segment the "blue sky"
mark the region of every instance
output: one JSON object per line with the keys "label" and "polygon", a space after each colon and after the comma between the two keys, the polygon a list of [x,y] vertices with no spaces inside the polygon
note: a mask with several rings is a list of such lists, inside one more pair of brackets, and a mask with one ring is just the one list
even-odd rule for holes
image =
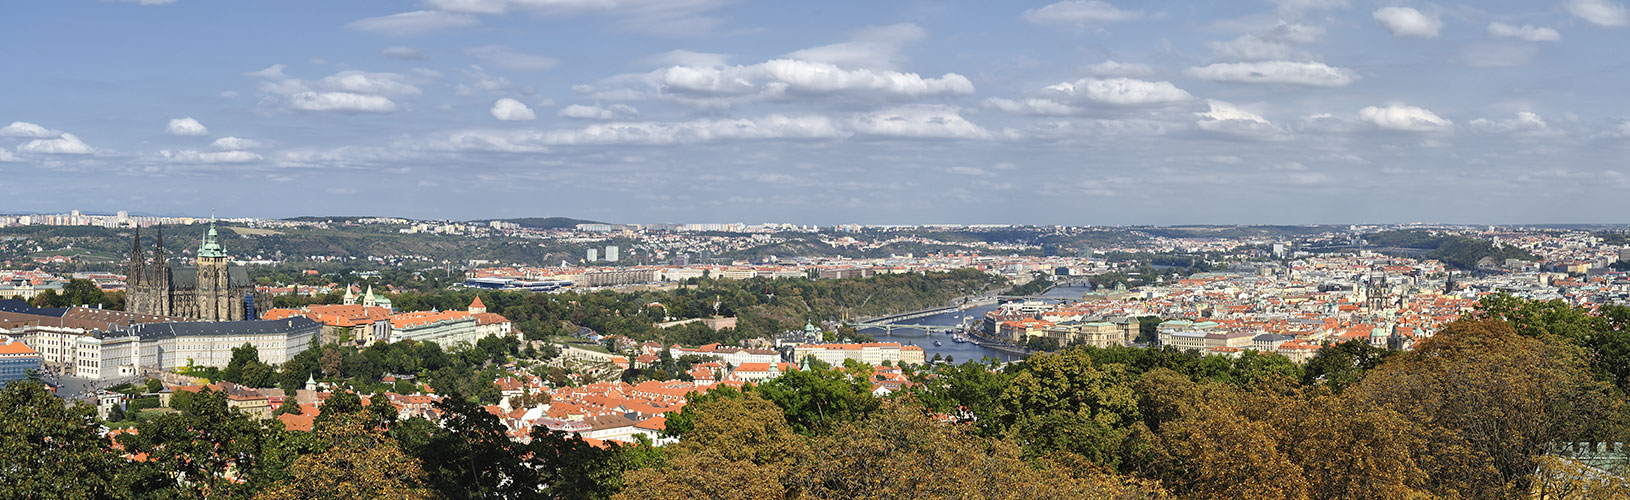
{"label": "blue sky", "polygon": [[0,27],[9,44],[0,85],[0,212],[83,211],[268,216],[363,214],[437,218],[477,218],[561,215],[622,222],[967,223],[1113,224],[1388,222],[1625,222],[1630,152],[1630,15],[1620,0],[1430,2],[1353,0],[992,2],[986,1],[489,0],[232,2],[195,0],[63,0],[0,5]]}

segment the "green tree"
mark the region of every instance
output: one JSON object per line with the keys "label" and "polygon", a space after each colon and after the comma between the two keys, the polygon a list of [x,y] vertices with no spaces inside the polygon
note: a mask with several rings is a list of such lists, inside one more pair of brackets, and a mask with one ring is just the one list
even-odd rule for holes
{"label": "green tree", "polygon": [[0,440],[0,486],[21,498],[62,499],[91,499],[116,497],[115,478],[124,460],[111,451],[108,440],[100,434],[94,409],[81,403],[66,405],[37,381],[8,382],[0,392],[0,434],[7,437]]}
{"label": "green tree", "polygon": [[774,403],[781,408],[789,425],[797,432],[808,435],[824,432],[839,423],[858,419],[877,409],[880,401],[871,394],[871,385],[868,380],[869,372],[853,374],[837,369],[829,369],[812,365],[810,370],[792,371],[757,387],[754,393]]}
{"label": "green tree", "polygon": [[1119,460],[1118,449],[1129,434],[1128,427],[1140,419],[1137,399],[1130,385],[1130,376],[1121,364],[1095,367],[1088,352],[1079,348],[1060,352],[1031,355],[1001,395],[1003,423],[1019,438],[1028,456],[1040,456],[1059,451],[1072,452],[1096,463],[1114,466]]}
{"label": "green tree", "polygon": [[241,412],[227,408],[226,394],[206,389],[182,404],[182,413],[163,414],[138,424],[138,433],[119,435],[119,441],[129,452],[147,454],[149,465],[174,478],[162,484],[160,494],[190,496],[229,496],[253,491],[255,483],[236,480],[232,477],[252,477],[259,472],[261,448],[270,432]]}
{"label": "green tree", "polygon": [[1338,392],[1348,386],[1361,380],[1366,372],[1376,367],[1397,351],[1375,347],[1360,338],[1324,347],[1307,363],[1303,372],[1303,383],[1310,385],[1323,383]]}

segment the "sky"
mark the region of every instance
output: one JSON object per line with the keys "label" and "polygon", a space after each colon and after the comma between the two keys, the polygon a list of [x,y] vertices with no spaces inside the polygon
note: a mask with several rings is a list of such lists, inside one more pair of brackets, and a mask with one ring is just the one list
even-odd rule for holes
{"label": "sky", "polygon": [[1450,222],[1477,223],[1616,223],[1630,207],[1630,12],[1619,0],[1545,0],[1438,3],[1401,0],[1147,1],[1116,0],[1018,1],[480,0],[358,1],[54,0],[0,3],[0,33],[6,33],[0,88],[0,213],[87,211],[229,216],[370,215],[449,219],[567,216],[613,222],[780,222],[804,224],[1018,223],[1087,225]]}

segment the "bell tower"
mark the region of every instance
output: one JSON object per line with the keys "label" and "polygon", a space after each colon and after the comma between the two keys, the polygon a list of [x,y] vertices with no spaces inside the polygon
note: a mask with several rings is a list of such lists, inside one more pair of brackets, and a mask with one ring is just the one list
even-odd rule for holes
{"label": "bell tower", "polygon": [[232,319],[232,302],[230,298],[226,254],[218,242],[218,236],[213,215],[211,223],[201,242],[197,255],[196,299],[198,303],[199,319],[206,321],[227,321]]}

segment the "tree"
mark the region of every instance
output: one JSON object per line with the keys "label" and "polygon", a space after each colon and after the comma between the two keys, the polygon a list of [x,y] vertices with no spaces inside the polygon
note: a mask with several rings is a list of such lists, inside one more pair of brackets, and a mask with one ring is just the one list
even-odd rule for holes
{"label": "tree", "polygon": [[1417,345],[1415,350],[1385,363],[1348,389],[1359,402],[1395,410],[1408,420],[1431,424],[1421,433],[1430,443],[1415,452],[1416,461],[1426,466],[1435,492],[1461,492],[1469,496],[1515,496],[1527,493],[1537,464],[1534,456],[1549,442],[1615,440],[1624,431],[1617,416],[1623,409],[1623,400],[1609,395],[1612,387],[1591,377],[1579,348],[1567,343],[1552,343],[1525,336],[1504,321],[1463,319],[1445,325],[1437,334]]}
{"label": "tree", "polygon": [[256,500],[313,499],[360,500],[374,499],[416,500],[433,498],[431,491],[425,488],[427,477],[418,460],[406,455],[384,430],[364,415],[346,414],[335,419],[315,432],[326,446],[321,451],[301,456],[288,468],[290,478],[255,496]]}
{"label": "tree", "polygon": [[329,377],[335,377],[340,375],[344,358],[343,354],[336,348],[325,348],[321,351],[320,364],[323,374]]}
{"label": "tree", "polygon": [[869,372],[857,377],[843,371],[812,366],[810,370],[792,371],[757,387],[755,393],[779,406],[785,414],[786,421],[797,432],[808,435],[824,432],[840,422],[858,419],[875,410],[880,403],[871,393],[871,385],[866,378]]}
{"label": "tree", "polygon": [[1375,347],[1360,338],[1324,347],[1306,365],[1303,371],[1303,383],[1310,385],[1323,383],[1338,392],[1361,379],[1365,373],[1379,365],[1396,351]]}
{"label": "tree", "polygon": [[375,426],[388,428],[389,426],[394,425],[398,418],[400,413],[398,409],[391,403],[386,395],[381,393],[377,393],[370,398],[370,402],[366,407],[366,414],[371,418],[370,422]]}
{"label": "tree", "polygon": [[1045,498],[1120,499],[1159,498],[1162,494],[1157,487],[1111,478],[1100,472],[1080,470],[1049,460],[1025,461],[1018,447],[1010,441],[977,436],[969,428],[938,423],[908,402],[889,402],[866,418],[843,423],[835,432],[817,438],[811,447],[815,457],[801,462],[794,475],[793,488],[809,498]]}
{"label": "tree", "polygon": [[6,437],[0,440],[0,483],[5,489],[28,498],[55,499],[87,499],[115,497],[115,477],[124,461],[111,451],[108,440],[100,435],[94,409],[82,403],[67,405],[44,388],[38,381],[8,382],[0,392],[0,434]]}
{"label": "tree", "polygon": [[983,436],[996,436],[1004,430],[1003,420],[1006,410],[1001,401],[1002,395],[1011,380],[1011,376],[996,370],[994,364],[970,362],[959,365],[938,365],[933,373],[925,373],[913,378],[917,385],[910,389],[917,401],[932,410],[952,416],[959,420],[975,422]]}
{"label": "tree", "polygon": [[525,446],[510,440],[507,427],[495,416],[458,393],[451,393],[436,402],[436,408],[442,412],[442,427],[432,431],[422,446],[404,446],[405,451],[421,460],[430,478],[430,487],[447,499],[512,498],[527,495],[541,483],[538,470],[530,466],[523,458]]}
{"label": "tree", "polygon": [[150,466],[172,478],[162,483],[161,494],[191,496],[214,495],[230,495],[254,490],[257,484],[235,480],[231,475],[252,477],[259,472],[261,449],[269,433],[262,425],[240,412],[228,408],[225,394],[207,389],[182,403],[182,413],[163,414],[141,423],[137,433],[120,435],[119,442],[128,452],[146,454]]}
{"label": "tree", "polygon": [[1114,466],[1118,461],[1117,451],[1128,434],[1128,427],[1140,418],[1137,400],[1129,383],[1130,377],[1121,365],[1094,367],[1090,354],[1085,350],[1072,349],[1061,352],[1032,355],[1024,361],[1022,368],[1001,395],[1003,423],[1019,438],[1028,456],[1036,457],[1059,451],[1072,452],[1096,463]]}
{"label": "tree", "polygon": [[360,396],[353,392],[347,391],[337,391],[332,393],[330,397],[322,401],[318,408],[319,412],[314,420],[314,426],[321,426],[330,421],[343,415],[354,415],[362,412],[363,408]]}
{"label": "tree", "polygon": [[786,497],[790,473],[809,458],[810,451],[806,439],[795,433],[777,405],[755,394],[736,394],[687,404],[685,411],[690,413],[690,427],[683,432],[684,440],[668,447],[671,459],[660,467],[630,471],[623,480],[626,487],[616,498],[625,500],[689,498],[752,499],[774,499]]}

